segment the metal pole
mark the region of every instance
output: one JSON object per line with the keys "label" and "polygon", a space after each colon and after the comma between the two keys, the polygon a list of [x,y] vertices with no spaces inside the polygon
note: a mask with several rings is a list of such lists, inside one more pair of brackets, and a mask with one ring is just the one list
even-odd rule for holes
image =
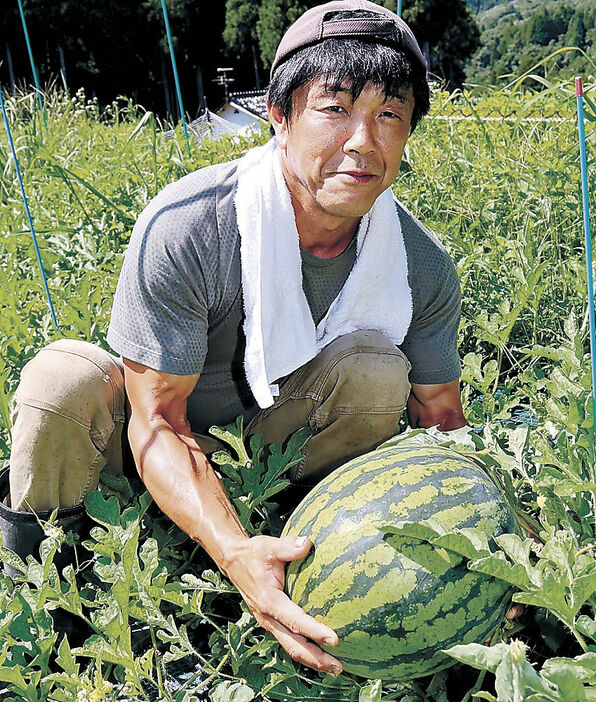
{"label": "metal pole", "polygon": [[3,99],[1,88],[0,90],[0,106],[14,162],[18,180],[32,237],[36,255],[52,319],[55,329],[58,330],[58,326],[44,270],[31,215],[22,179],[17,156]]}
{"label": "metal pole", "polygon": [[594,295],[592,261],[592,247],[591,240],[587,166],[583,103],[583,85],[581,77],[576,77],[575,84],[577,106],[582,190],[583,217],[585,241],[589,311],[590,329],[590,340],[592,383],[592,390],[594,425],[593,429],[596,448],[596,359],[595,355],[596,347],[596,331],[594,305]]}
{"label": "metal pole", "polygon": [[176,62],[174,53],[172,40],[169,22],[165,0],[161,0],[161,2],[166,30],[174,77],[179,107],[189,156],[191,155],[188,131],[185,116]]}
{"label": "metal pole", "polygon": [[36,68],[34,60],[30,41],[23,7],[21,0],[17,0],[22,23],[31,66],[37,93],[38,100],[45,128],[47,129],[47,121],[42,99],[42,93]]}
{"label": "metal pole", "polygon": [[398,0],[397,3],[397,13],[398,17],[401,17],[402,9],[402,0]]}

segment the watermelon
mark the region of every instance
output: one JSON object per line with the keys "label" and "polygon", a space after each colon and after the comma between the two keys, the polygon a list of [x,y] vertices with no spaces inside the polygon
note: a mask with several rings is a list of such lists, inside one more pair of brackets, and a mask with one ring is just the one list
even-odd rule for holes
{"label": "watermelon", "polygon": [[438,519],[450,528],[473,528],[490,537],[514,530],[514,517],[492,480],[471,460],[450,449],[437,446],[396,446],[385,446],[342,465],[318,484],[303,500],[289,518],[281,535],[306,536],[315,544],[305,559],[287,564],[286,587],[289,597],[308,613],[335,630],[339,637],[338,647],[322,647],[343,662],[345,671],[364,677],[400,682],[431,674],[456,663],[441,651],[455,644],[482,643],[501,620],[511,598],[510,586],[489,576],[469,571],[464,560],[454,567],[431,544],[388,534],[382,525]]}

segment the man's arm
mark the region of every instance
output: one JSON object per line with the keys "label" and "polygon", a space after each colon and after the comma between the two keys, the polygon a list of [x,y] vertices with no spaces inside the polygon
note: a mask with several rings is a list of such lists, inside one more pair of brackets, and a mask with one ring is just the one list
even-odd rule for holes
{"label": "man's arm", "polygon": [[441,384],[412,384],[407,408],[410,426],[414,428],[422,427],[426,428],[437,425],[440,430],[447,431],[465,426],[467,422],[464,416],[459,393],[459,380]]}
{"label": "man's arm", "polygon": [[266,536],[249,537],[242,526],[221,482],[192,434],[187,417],[187,399],[197,383],[198,375],[179,376],[153,370],[124,358],[126,391],[130,405],[129,440],[140,476],[157,504],[191,538],[200,543],[237,588],[260,625],[271,632],[293,659],[318,670],[338,674],[341,670],[341,663],[311,642],[334,646],[338,640],[334,631],[308,615],[283,593],[285,561],[303,559],[312,544],[307,540],[302,543],[292,537],[277,538]]}

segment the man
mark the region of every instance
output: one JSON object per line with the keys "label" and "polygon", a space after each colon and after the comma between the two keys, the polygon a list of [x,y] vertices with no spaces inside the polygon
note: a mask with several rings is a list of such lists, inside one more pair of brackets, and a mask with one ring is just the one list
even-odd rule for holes
{"label": "man", "polygon": [[0,508],[4,534],[17,535],[47,510],[60,506],[59,517],[78,518],[84,495],[96,486],[101,468],[119,472],[125,393],[128,403],[128,436],[139,474],[160,508],[205,549],[236,586],[259,623],[271,632],[295,660],[336,676],[342,664],[316,645],[337,643],[336,633],[307,615],[283,594],[284,562],[304,558],[311,544],[290,538],[248,537],[207,457],[214,444],[205,434],[211,424],[223,424],[244,413],[248,433],[262,433],[266,442],[282,441],[302,425],[314,429],[304,460],[290,474],[296,490],[312,484],[346,460],[369,450],[393,434],[406,404],[410,425],[454,429],[465,424],[458,391],[459,363],[455,343],[459,318],[459,288],[453,265],[444,249],[390,194],[408,137],[429,106],[425,61],[409,28],[394,13],[366,0],[338,0],[309,10],[284,34],[273,65],[267,107],[275,138],[239,161],[202,169],[165,188],[147,207],[136,224],[118,285],[107,341],[123,360],[81,342],[62,341],[45,348],[24,370],[16,401],[10,476],[10,504]]}

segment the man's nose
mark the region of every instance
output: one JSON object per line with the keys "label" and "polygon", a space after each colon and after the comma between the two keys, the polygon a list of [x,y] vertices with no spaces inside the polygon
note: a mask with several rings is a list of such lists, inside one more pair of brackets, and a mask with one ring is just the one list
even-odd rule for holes
{"label": "man's nose", "polygon": [[353,152],[363,155],[375,151],[376,144],[373,124],[367,119],[360,119],[352,125],[350,132],[344,146],[345,153]]}

